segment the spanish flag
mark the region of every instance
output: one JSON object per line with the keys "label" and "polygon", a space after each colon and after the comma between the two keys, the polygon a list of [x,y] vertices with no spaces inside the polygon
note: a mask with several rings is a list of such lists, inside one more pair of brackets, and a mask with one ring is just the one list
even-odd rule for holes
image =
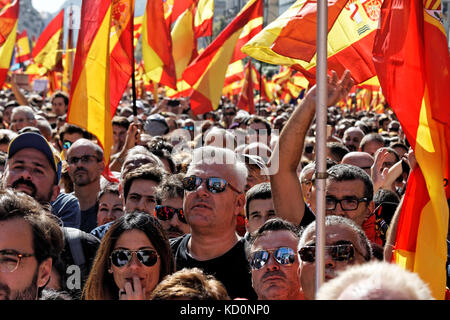
{"label": "spanish flag", "polygon": [[32,54],[34,62],[39,64],[44,67],[48,70],[62,70],[62,50],[63,30],[64,14],[64,10],[60,10],[62,11],[54,18],[52,20],[44,30],[39,37],[33,49]]}
{"label": "spanish flag", "polygon": [[196,38],[210,36],[212,36],[212,28],[214,12],[214,0],[198,0],[196,8],[195,16],[194,21],[194,27]]}
{"label": "spanish flag", "polygon": [[151,80],[162,85],[165,85],[175,90],[177,89],[177,83],[175,67],[172,55],[172,42],[169,27],[166,23],[164,16],[164,9],[162,0],[148,0],[144,16],[142,38],[142,49],[144,64],[144,68],[147,75]]}
{"label": "spanish flag", "polygon": [[[373,40],[376,32],[382,0],[328,0],[328,70],[334,70],[341,75],[346,69],[350,70],[356,84],[364,81],[376,75],[372,59]],[[302,72],[310,83],[315,83],[316,53],[316,24],[317,20],[316,9],[316,1],[308,0],[298,0],[278,18],[272,22],[242,48],[243,52],[258,60],[273,64],[291,66],[296,70]]]}
{"label": "spanish flag", "polygon": [[245,67],[245,74],[244,83],[236,106],[240,109],[244,110],[250,113],[250,114],[254,114],[255,112],[254,94],[253,89],[254,91],[253,71],[251,59],[249,59]]}
{"label": "spanish flag", "polygon": [[450,196],[449,177],[450,125],[450,60],[445,31],[441,21],[441,4],[439,0],[414,1],[400,0],[385,0],[381,9],[380,28],[374,41],[374,60],[377,73],[385,98],[396,114],[409,142],[413,148],[419,167],[415,168],[410,175],[399,218],[393,257],[394,261],[406,269],[416,272],[429,285],[435,299],[444,299],[446,284],[446,268],[447,250],[446,243],[449,221],[449,212],[447,200]]}
{"label": "spanish flag", "polygon": [[17,35],[16,46],[16,54],[15,58],[17,63],[23,63],[31,59],[31,54],[30,45],[26,29],[24,29],[21,33]]}
{"label": "spanish flag", "polygon": [[119,0],[112,2],[111,28],[110,31],[110,51],[109,55],[110,59],[110,101],[111,107],[110,114],[114,115],[116,110],[134,70],[133,60],[134,62],[134,54],[133,45],[134,41],[133,36],[134,30],[133,26],[134,8],[134,0]]}
{"label": "spanish flag", "polygon": [[110,36],[111,14],[112,9],[111,0],[91,0],[83,2],[81,10],[81,21],[77,44],[77,47],[71,84],[71,88],[67,122],[80,126],[96,136],[99,144],[103,147],[105,163],[108,164],[112,143],[112,128],[110,108],[110,92],[109,88],[110,82],[109,74],[110,58]]}
{"label": "spanish flag", "polygon": [[262,18],[263,8],[262,0],[250,0],[242,9],[238,15],[192,63],[187,68],[183,74],[183,78],[192,88],[190,98],[192,111],[196,114],[202,114],[212,110],[217,110],[224,85],[225,76],[229,64],[240,59],[233,60],[235,49],[240,50],[241,46],[238,43],[239,39],[245,39],[253,33],[249,29],[242,37],[241,34],[245,26],[250,22],[253,27],[253,22]]}
{"label": "spanish flag", "polygon": [[17,29],[19,13],[19,1],[15,0],[14,2],[4,7],[0,13],[0,88],[3,86],[9,70],[12,57],[16,40]]}

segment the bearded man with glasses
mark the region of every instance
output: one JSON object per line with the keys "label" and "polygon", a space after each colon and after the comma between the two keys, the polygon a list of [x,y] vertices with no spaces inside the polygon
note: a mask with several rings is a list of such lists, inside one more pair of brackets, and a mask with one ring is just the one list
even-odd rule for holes
{"label": "bearded man with glasses", "polygon": [[97,221],[98,203],[97,196],[100,190],[100,178],[105,166],[103,159],[103,151],[100,146],[90,140],[82,138],[75,141],[67,151],[68,173],[74,185],[74,195],[78,198],[81,211],[81,221],[80,230],[88,233],[97,227]]}
{"label": "bearded man with glasses", "polygon": [[245,187],[248,173],[245,163],[232,150],[210,146],[194,149],[192,160],[183,181],[184,191],[183,208],[186,220],[191,228],[191,233],[171,240],[171,246],[176,262],[177,270],[196,267],[202,269],[206,274],[212,274],[223,283],[231,299],[238,298],[256,299],[256,295],[252,287],[244,245],[246,240],[240,237],[236,232],[237,217],[243,209],[245,204]]}
{"label": "bearded man with glasses", "polygon": [[54,216],[43,209],[41,205],[32,198],[24,193],[9,189],[0,190],[0,300],[35,300],[39,298],[43,289],[50,280],[52,265],[63,250],[63,234]]}
{"label": "bearded man with glasses", "polygon": [[[349,219],[344,217],[331,215],[325,217],[325,258],[324,262],[325,274],[325,282],[336,277],[337,273],[351,265],[361,264],[370,261],[373,257],[371,244],[364,232],[356,223]],[[316,281],[316,259],[315,255],[316,245],[316,223],[312,222],[302,233],[298,246],[298,252],[300,260],[299,277],[302,290],[306,300],[314,300],[316,293],[315,287]]]}

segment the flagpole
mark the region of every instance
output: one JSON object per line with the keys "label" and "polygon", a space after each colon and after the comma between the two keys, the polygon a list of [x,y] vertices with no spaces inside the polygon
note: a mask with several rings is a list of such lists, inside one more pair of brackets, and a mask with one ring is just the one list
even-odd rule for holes
{"label": "flagpole", "polygon": [[130,24],[131,32],[131,44],[132,52],[131,56],[132,70],[131,76],[132,84],[132,95],[133,103],[132,105],[134,120],[137,121],[137,113],[136,98],[136,94],[135,73],[135,69],[134,71],[135,66],[134,47],[134,10],[132,10],[132,14],[130,18],[131,20]]}
{"label": "flagpole", "polygon": [[317,66],[316,81],[317,85],[316,108],[316,190],[316,278],[316,294],[324,281],[324,258],[325,236],[325,206],[326,168],[326,133],[327,111],[327,22],[328,18],[327,9],[327,0],[318,0],[317,44]]}

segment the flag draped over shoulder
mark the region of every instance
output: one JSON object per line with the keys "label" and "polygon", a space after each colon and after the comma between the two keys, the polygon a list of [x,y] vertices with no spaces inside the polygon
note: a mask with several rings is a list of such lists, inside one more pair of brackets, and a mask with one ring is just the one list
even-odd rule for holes
{"label": "flag draped over shoulder", "polygon": [[15,45],[19,13],[19,2],[20,1],[16,0],[8,6],[4,7],[0,15],[0,88],[2,87],[6,79],[9,69]]}
{"label": "flag draped over shoulder", "polygon": [[[245,26],[250,22],[262,17],[263,9],[263,5],[261,0],[250,0],[242,9],[237,16],[215,39],[187,68],[183,74],[183,78],[192,88],[190,96],[191,107],[194,114],[202,114],[212,110],[217,110],[222,92],[226,72],[229,64],[239,59],[232,60],[236,47],[240,50],[241,46],[238,41]],[[246,35],[252,33],[248,32]]]}
{"label": "flag draped over shoulder", "polygon": [[405,268],[415,272],[429,285],[435,299],[444,299],[446,283],[446,275],[445,268],[447,256],[446,240],[448,229],[449,213],[447,200],[450,195],[448,183],[449,179],[450,120],[450,61],[445,32],[440,19],[440,1],[423,1],[385,0],[381,11],[380,28],[374,42],[374,60],[378,76],[385,98],[396,114],[413,149],[419,166],[410,174],[397,228],[396,242],[394,248],[393,260]]}
{"label": "flag draped over shoulder", "polygon": [[17,35],[16,46],[16,62],[21,63],[23,63],[31,59],[31,53],[29,41],[26,28],[21,33]]}
{"label": "flag draped over shoulder", "polygon": [[83,2],[81,10],[81,23],[78,37],[76,53],[72,78],[67,122],[80,126],[96,136],[99,144],[103,147],[105,163],[108,164],[112,143],[112,128],[110,108],[109,71],[110,38],[111,8],[111,0],[90,0]]}
{"label": "flag draped over shoulder", "polygon": [[42,66],[47,70],[62,69],[62,50],[64,10],[61,11],[47,26],[41,34],[35,44],[32,51],[32,55],[34,62]]}
{"label": "flag draped over shoulder", "polygon": [[118,0],[112,2],[111,28],[110,33],[110,82],[109,86],[110,90],[110,103],[111,107],[110,114],[114,114],[131,77],[134,68],[133,63],[134,59],[133,42],[133,34],[134,0]]}
{"label": "flag draped over shoulder", "polygon": [[166,22],[164,16],[164,9],[162,0],[151,0],[147,1],[146,10],[144,16],[142,36],[142,47],[145,72],[150,79],[155,82],[169,87],[173,89],[177,89],[176,82],[176,74],[172,54],[172,42],[169,27]]}
{"label": "flag draped over shoulder", "polygon": [[[346,69],[350,70],[355,83],[360,83],[374,76],[375,70],[372,59],[373,40],[376,32],[382,0],[328,0],[329,11],[328,16],[328,42],[327,53],[329,70],[333,69],[340,75]],[[298,0],[278,18],[272,22],[242,48],[243,52],[254,58],[268,63],[280,65],[288,65],[303,73],[310,83],[315,83],[316,53],[316,29],[315,25],[317,20],[316,9],[316,1],[308,0]]]}

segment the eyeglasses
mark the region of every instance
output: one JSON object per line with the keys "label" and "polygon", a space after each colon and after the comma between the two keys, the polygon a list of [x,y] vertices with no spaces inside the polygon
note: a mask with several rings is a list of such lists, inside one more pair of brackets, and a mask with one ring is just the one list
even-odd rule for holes
{"label": "eyeglasses", "polygon": [[20,261],[24,258],[31,257],[35,255],[33,254],[29,254],[19,253],[15,251],[11,250],[1,250],[0,253],[0,272],[14,272],[19,267]]}
{"label": "eyeglasses", "polygon": [[[344,261],[348,262],[353,260],[355,255],[355,250],[352,243],[342,244],[337,245],[325,246],[325,249],[334,261],[339,261],[343,262]],[[315,262],[315,255],[316,245],[312,246],[306,246],[301,248],[298,253],[302,261],[311,263]]]}
{"label": "eyeglasses", "polygon": [[87,164],[89,163],[91,158],[93,158],[98,162],[100,161],[96,156],[92,155],[84,155],[80,157],[72,157],[67,160],[67,162],[71,165],[76,165],[80,160],[82,164]]}
{"label": "eyeglasses", "polygon": [[286,247],[280,247],[280,248],[269,250],[262,250],[256,251],[251,253],[249,260],[250,265],[252,269],[257,270],[261,269],[265,265],[269,259],[271,253],[278,264],[286,266],[293,264],[295,261],[296,252],[292,248]]}
{"label": "eyeglasses", "polygon": [[138,261],[146,267],[150,267],[156,264],[159,255],[156,251],[151,249],[133,250],[121,249],[117,249],[112,252],[110,256],[111,263],[115,266],[120,268],[126,266],[131,260],[133,254],[136,254]]}
{"label": "eyeglasses", "polygon": [[71,147],[72,142],[66,140],[66,141],[63,142],[63,148],[67,150],[68,149]]}
{"label": "eyeglasses", "polygon": [[172,219],[175,213],[176,214],[179,220],[184,223],[187,223],[184,213],[182,208],[175,208],[168,206],[157,205],[156,207],[155,205],[155,214],[157,218],[164,221]]}
{"label": "eyeglasses", "polygon": [[343,211],[352,211],[357,209],[359,205],[360,202],[366,202],[369,200],[366,198],[357,199],[353,198],[343,199],[338,199],[331,197],[326,197],[325,203],[326,209],[327,210],[335,210],[337,206],[338,202],[339,203]]}
{"label": "eyeglasses", "polygon": [[188,191],[193,191],[199,188],[203,181],[206,181],[206,189],[212,193],[220,193],[226,190],[227,185],[234,191],[238,193],[242,193],[238,189],[234,187],[223,178],[215,177],[201,178],[195,175],[191,175],[193,176],[186,177],[182,180],[184,189]]}

